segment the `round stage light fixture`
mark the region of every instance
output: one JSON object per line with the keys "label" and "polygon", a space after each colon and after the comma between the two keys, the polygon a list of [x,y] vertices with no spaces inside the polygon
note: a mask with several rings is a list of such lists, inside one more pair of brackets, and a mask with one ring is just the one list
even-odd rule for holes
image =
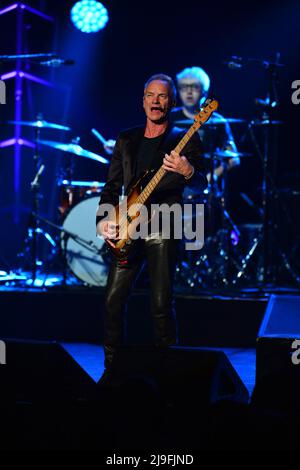
{"label": "round stage light fixture", "polygon": [[71,10],[71,20],[75,27],[81,31],[87,33],[95,33],[99,31],[105,27],[109,19],[108,12],[106,8],[99,2],[95,0],[82,0],[75,3]]}

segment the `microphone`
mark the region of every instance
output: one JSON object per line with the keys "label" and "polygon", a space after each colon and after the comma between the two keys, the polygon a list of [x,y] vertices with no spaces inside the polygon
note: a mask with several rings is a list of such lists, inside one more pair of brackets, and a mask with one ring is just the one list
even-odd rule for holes
{"label": "microphone", "polygon": [[55,58],[47,61],[43,61],[39,63],[40,65],[50,67],[71,66],[70,65],[75,65],[75,61],[71,59],[63,59]]}

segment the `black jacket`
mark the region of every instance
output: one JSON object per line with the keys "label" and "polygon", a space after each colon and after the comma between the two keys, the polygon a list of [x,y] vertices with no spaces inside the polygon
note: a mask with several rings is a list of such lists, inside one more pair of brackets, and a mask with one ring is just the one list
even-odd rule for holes
{"label": "black jacket", "polygon": [[[118,136],[112,157],[108,173],[107,181],[101,193],[99,205],[106,203],[116,206],[119,202],[119,197],[122,193],[122,186],[124,185],[125,194],[135,180],[135,164],[139,145],[144,135],[145,127],[137,127],[120,132]],[[154,202],[172,204],[176,202],[182,202],[182,195],[185,185],[190,185],[196,182],[202,192],[207,185],[206,177],[202,174],[203,170],[202,145],[199,135],[195,132],[180,154],[185,155],[196,171],[190,179],[186,180],[183,175],[172,172],[167,172],[153,192]],[[161,142],[158,150],[161,154],[161,162],[162,164],[165,153],[169,153],[174,149],[186,132],[185,130],[169,125]],[[96,223],[100,221],[102,217],[97,216]]]}

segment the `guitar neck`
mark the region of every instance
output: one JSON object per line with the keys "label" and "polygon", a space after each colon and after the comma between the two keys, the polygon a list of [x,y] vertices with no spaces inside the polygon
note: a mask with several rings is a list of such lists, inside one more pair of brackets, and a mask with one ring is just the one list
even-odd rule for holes
{"label": "guitar neck", "polygon": [[[137,198],[137,203],[144,204],[150,196],[161,180],[167,171],[165,170],[162,165],[159,169]],[[195,132],[199,129],[199,124],[197,127],[194,123],[180,141],[174,150],[176,152],[179,154],[183,149]]]}

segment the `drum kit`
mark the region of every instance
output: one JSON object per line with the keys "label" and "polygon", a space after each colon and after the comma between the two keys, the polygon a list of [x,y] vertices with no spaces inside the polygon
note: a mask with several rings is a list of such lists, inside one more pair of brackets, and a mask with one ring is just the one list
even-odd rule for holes
{"label": "drum kit", "polygon": [[[245,193],[239,194],[256,213],[257,217],[257,223],[235,224],[228,210],[227,204],[228,186],[227,171],[229,158],[248,158],[253,154],[236,152],[229,150],[212,150],[204,154],[205,158],[210,160],[210,177],[214,168],[221,164],[224,170],[220,184],[211,176],[207,190],[202,195],[193,188],[189,188],[184,194],[187,201],[192,200],[199,203],[204,203],[205,225],[205,239],[204,246],[201,251],[188,254],[182,250],[180,260],[177,266],[177,284],[185,290],[211,290],[227,288],[240,288],[264,290],[276,286],[280,277],[285,280],[287,274],[289,280],[300,286],[300,275],[294,260],[284,252],[279,244],[278,226],[272,217],[273,203],[275,199],[280,202],[281,211],[287,216],[286,220],[292,225],[291,220],[288,216],[288,210],[282,201],[270,169],[270,157],[268,153],[269,131],[274,126],[282,125],[283,121],[269,119],[267,114],[263,114],[262,118],[253,120],[247,123],[247,132],[249,131],[255,153],[259,158],[262,170],[261,204],[257,206]],[[241,123],[247,121],[232,118],[221,120],[213,118],[204,125],[217,127],[221,123]],[[262,151],[255,135],[255,129],[263,129],[263,149]],[[183,120],[180,124],[191,124],[190,120]]]}
{"label": "drum kit", "polygon": [[[252,153],[243,153],[227,149],[214,149],[214,137],[207,140],[213,146],[203,156],[208,161],[209,173],[209,186],[203,193],[198,192],[196,187],[187,187],[184,193],[184,202],[204,203],[205,227],[205,236],[204,245],[200,252],[195,251],[188,253],[181,249],[179,262],[176,271],[176,284],[184,290],[191,290],[200,291],[204,289],[211,290],[227,288],[248,287],[262,288],[266,286],[266,281],[270,278],[269,273],[272,268],[270,261],[268,266],[264,260],[267,234],[264,227],[267,216],[265,200],[270,197],[266,189],[266,180],[271,178],[265,167],[266,156],[260,151],[258,143],[254,142],[255,153],[259,156],[263,170],[263,182],[262,207],[255,207],[257,214],[258,223],[237,225],[228,210],[228,164],[231,159],[252,157]],[[263,128],[266,135],[270,126],[281,125],[282,121],[275,120],[271,121],[265,117],[248,122],[242,119],[217,117],[212,117],[205,125],[209,132],[222,124],[234,124],[245,123],[254,140],[254,129]],[[300,278],[287,260],[286,255],[279,250],[278,251],[284,270],[288,271],[290,277],[300,285]],[[218,180],[212,176],[220,164],[223,170],[222,177]],[[188,119],[174,122],[177,125],[192,125],[192,120]],[[254,205],[247,195],[244,195],[250,205]]]}

